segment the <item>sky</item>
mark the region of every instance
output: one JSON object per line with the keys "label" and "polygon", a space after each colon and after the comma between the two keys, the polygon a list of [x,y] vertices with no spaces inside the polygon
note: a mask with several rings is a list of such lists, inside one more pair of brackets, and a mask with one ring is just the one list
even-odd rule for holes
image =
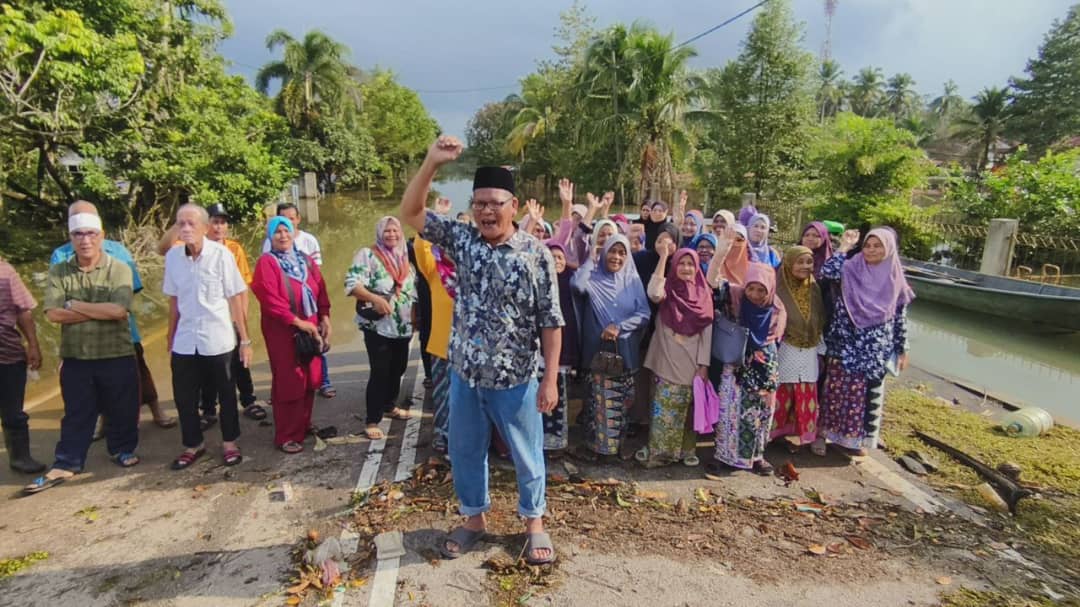
{"label": "sky", "polygon": [[[426,0],[224,0],[234,25],[234,36],[222,43],[220,50],[232,62],[232,71],[252,78],[258,67],[275,58],[265,49],[265,36],[275,28],[283,28],[299,39],[309,29],[319,29],[352,48],[352,62],[363,69],[377,67],[394,71],[402,83],[416,90],[445,133],[461,136],[470,117],[484,104],[515,92],[518,80],[534,70],[537,61],[550,57],[560,12],[571,6],[573,0],[435,2]],[[832,24],[832,55],[849,79],[864,66],[880,66],[887,77],[899,72],[911,73],[921,94],[938,96],[946,79],[954,79],[964,97],[971,97],[985,86],[1004,86],[1010,76],[1021,74],[1054,20],[1063,18],[1073,0],[1032,0],[1021,3],[1014,0],[840,0]],[[616,22],[648,21],[681,42],[756,4],[756,0],[670,0],[665,3],[641,0],[594,0],[585,3],[600,29]],[[752,20],[753,13],[693,43],[698,55],[691,63],[696,68],[719,66],[736,57]],[[824,0],[791,0],[797,19],[804,23],[804,46],[818,56],[825,38]]]}

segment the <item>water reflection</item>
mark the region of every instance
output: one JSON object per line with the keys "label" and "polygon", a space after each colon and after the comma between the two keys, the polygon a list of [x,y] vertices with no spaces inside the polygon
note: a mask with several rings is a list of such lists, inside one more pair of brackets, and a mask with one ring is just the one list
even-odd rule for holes
{"label": "water reflection", "polygon": [[910,336],[913,362],[933,372],[958,379],[1017,404],[1043,407],[1057,417],[1074,421],[1080,420],[1080,410],[1077,406],[1076,392],[1080,387],[1080,334],[1049,334],[1034,327],[1008,319],[977,314],[930,302],[916,300],[912,307]]}

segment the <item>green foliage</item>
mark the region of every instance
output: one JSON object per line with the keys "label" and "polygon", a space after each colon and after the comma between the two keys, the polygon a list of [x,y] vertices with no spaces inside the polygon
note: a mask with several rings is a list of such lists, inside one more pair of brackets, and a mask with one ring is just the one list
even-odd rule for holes
{"label": "green foliage", "polygon": [[969,142],[973,145],[973,170],[982,171],[987,164],[991,147],[995,144],[1004,132],[1009,118],[1008,94],[1005,88],[988,87],[984,89],[976,96],[968,114],[956,119],[953,124],[953,138]]}
{"label": "green foliage", "polygon": [[407,167],[417,158],[421,158],[439,131],[437,123],[431,118],[416,92],[398,83],[394,74],[387,71],[377,71],[361,86],[362,112],[360,123],[369,134],[378,157],[396,174],[405,180]]}
{"label": "green foliage", "polygon": [[1080,233],[1080,147],[1061,153],[1049,152],[1034,162],[1028,149],[1023,148],[1009,157],[1003,166],[977,179],[958,179],[947,193],[948,204],[968,217],[971,223],[983,224],[994,218],[1017,218],[1024,230],[1052,236],[1074,237]]}
{"label": "green foliage", "polygon": [[1026,68],[1027,77],[1012,78],[1012,120],[1009,131],[1039,154],[1062,138],[1080,134],[1080,5],[1072,6],[1063,21],[1056,21],[1045,37],[1036,57],[1028,61]]}
{"label": "green foliage", "polygon": [[931,167],[923,151],[918,148],[911,132],[894,125],[890,120],[866,118],[849,113],[840,113],[834,122],[821,128],[812,147],[810,164],[817,177],[812,189],[814,196],[813,215],[856,226],[866,223],[891,225],[900,233],[905,252],[909,254],[924,254],[932,243],[925,226],[929,211],[910,204],[913,189],[924,186]]}
{"label": "green foliage", "polygon": [[[814,110],[813,85],[811,81],[812,56],[801,47],[802,26],[795,21],[788,2],[769,2],[756,16],[739,57],[720,70],[709,70],[705,76],[705,110],[694,115],[702,126],[694,172],[709,190],[768,192],[780,200],[798,178],[797,174],[802,166],[810,126],[821,113]],[[833,83],[840,76],[831,63],[826,74]]]}

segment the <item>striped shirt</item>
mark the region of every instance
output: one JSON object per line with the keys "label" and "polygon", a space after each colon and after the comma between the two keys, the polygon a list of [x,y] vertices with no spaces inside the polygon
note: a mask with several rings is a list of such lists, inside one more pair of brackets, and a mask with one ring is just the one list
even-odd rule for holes
{"label": "striped shirt", "polygon": [[26,357],[23,339],[17,328],[17,316],[21,313],[35,308],[37,303],[21,280],[16,270],[8,262],[0,261],[0,364],[12,364],[25,361]]}
{"label": "striped shirt", "polygon": [[[133,279],[130,267],[103,252],[96,266],[86,272],[79,268],[77,256],[67,261],[50,266],[44,304],[45,310],[63,308],[65,301],[72,300],[88,303],[115,303],[131,311],[133,292]],[[62,325],[60,357],[84,360],[100,360],[134,355],[133,343],[127,320],[94,320]]]}

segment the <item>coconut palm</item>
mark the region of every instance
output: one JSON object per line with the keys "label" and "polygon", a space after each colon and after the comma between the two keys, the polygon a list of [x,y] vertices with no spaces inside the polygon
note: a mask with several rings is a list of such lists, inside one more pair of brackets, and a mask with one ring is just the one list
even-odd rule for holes
{"label": "coconut palm", "polygon": [[270,61],[257,72],[255,79],[255,88],[266,95],[271,81],[280,80],[281,87],[276,99],[279,110],[295,129],[308,130],[320,113],[329,111],[335,114],[346,110],[348,106],[345,102],[356,97],[358,70],[347,62],[349,52],[347,47],[317,30],[309,31],[302,41],[297,41],[286,31],[279,29],[272,32],[266,39],[267,48],[272,52],[282,46],[284,50],[283,60]]}
{"label": "coconut palm", "polygon": [[844,94],[842,76],[843,72],[838,63],[830,59],[826,59],[821,64],[818,71],[818,90],[816,96],[819,113],[819,121],[824,122],[825,118],[833,116],[839,111],[844,100]]}
{"label": "coconut palm", "polygon": [[887,109],[895,118],[900,119],[907,117],[914,111],[919,101],[918,95],[914,89],[915,81],[909,73],[898,73],[888,80],[884,98],[884,103]]}
{"label": "coconut palm", "polygon": [[951,79],[944,84],[943,90],[943,94],[931,101],[929,107],[939,117],[946,120],[953,114],[962,109],[965,104],[964,100],[958,93],[960,87]]}
{"label": "coconut palm", "polygon": [[969,115],[955,120],[953,137],[959,140],[971,142],[974,146],[973,155],[976,160],[973,168],[977,171],[981,171],[985,168],[991,146],[997,141],[1005,129],[1008,116],[1008,92],[1006,88],[988,87],[979,92],[975,97]]}
{"label": "coconut palm", "polygon": [[883,96],[885,84],[882,69],[874,67],[865,67],[858,72],[854,79],[851,94],[851,105],[852,111],[861,116],[868,117],[873,117],[878,114]]}

